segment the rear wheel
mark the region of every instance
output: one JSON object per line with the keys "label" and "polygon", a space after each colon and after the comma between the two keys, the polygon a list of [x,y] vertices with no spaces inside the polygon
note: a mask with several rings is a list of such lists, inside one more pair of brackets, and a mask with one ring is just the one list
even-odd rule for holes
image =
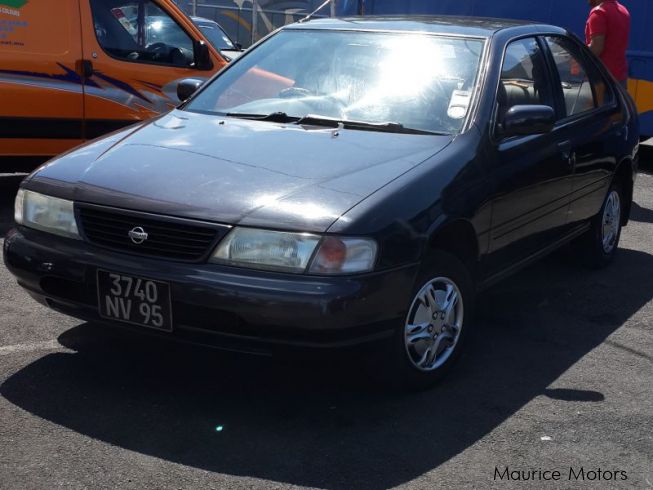
{"label": "rear wheel", "polygon": [[600,212],[592,220],[590,229],[580,240],[577,246],[579,253],[591,267],[600,268],[604,267],[611,263],[617,253],[623,221],[623,196],[620,183],[614,182],[608,191]]}
{"label": "rear wheel", "polygon": [[601,223],[601,237],[602,253],[607,255],[612,254],[617,249],[620,236],[621,226],[621,199],[619,191],[615,189],[608,194],[604,207]]}
{"label": "rear wheel", "polygon": [[440,251],[435,251],[423,265],[416,282],[411,301],[403,324],[397,330],[393,343],[392,361],[390,365],[393,384],[403,389],[424,389],[431,386],[443,377],[460,356],[471,325],[474,308],[474,290],[470,274],[462,262],[453,255]]}

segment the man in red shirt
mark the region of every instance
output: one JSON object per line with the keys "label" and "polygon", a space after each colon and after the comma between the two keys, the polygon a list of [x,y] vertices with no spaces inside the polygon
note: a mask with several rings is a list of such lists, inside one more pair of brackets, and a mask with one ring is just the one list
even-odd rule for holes
{"label": "man in red shirt", "polygon": [[587,44],[593,53],[601,59],[608,69],[622,85],[626,88],[628,76],[628,69],[626,57],[630,28],[630,12],[616,0],[587,0],[592,8],[588,19],[585,31]]}

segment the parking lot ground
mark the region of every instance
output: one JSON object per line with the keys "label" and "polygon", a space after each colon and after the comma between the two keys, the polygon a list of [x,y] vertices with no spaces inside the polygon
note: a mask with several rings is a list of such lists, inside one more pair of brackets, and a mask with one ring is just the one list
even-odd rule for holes
{"label": "parking lot ground", "polygon": [[[353,370],[350,360],[294,360],[247,357],[168,343],[89,324],[53,312],[33,302],[0,265],[0,489],[49,488],[387,488],[653,488],[653,175],[643,173],[638,180],[631,223],[624,231],[619,259],[605,271],[590,271],[557,254],[494,287],[482,297],[475,334],[461,363],[444,382],[429,392],[401,395],[385,392],[374,383],[373,371]],[[561,481],[495,481],[495,467],[501,472],[511,470],[559,470]],[[8,230],[12,215],[11,206],[18,179],[0,181],[0,232]],[[588,480],[600,469],[601,480]]]}

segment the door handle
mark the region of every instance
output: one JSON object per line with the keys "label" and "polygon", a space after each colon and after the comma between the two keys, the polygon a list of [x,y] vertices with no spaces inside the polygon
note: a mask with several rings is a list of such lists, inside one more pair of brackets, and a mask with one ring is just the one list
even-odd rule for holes
{"label": "door handle", "polygon": [[576,160],[576,153],[573,149],[571,141],[567,140],[560,143],[558,143],[558,147],[561,152],[563,158],[567,163],[571,167],[575,166]]}
{"label": "door handle", "polygon": [[76,72],[79,76],[86,79],[91,77],[94,73],[93,65],[90,60],[80,59],[82,60],[77,60],[75,64]]}
{"label": "door handle", "polygon": [[574,151],[572,151],[569,156],[568,163],[569,166],[573,168],[575,168],[577,160],[576,152]]}
{"label": "door handle", "polygon": [[566,141],[559,142],[557,146],[558,146],[559,150],[564,153],[570,153],[572,148],[572,144],[570,140],[566,140]]}

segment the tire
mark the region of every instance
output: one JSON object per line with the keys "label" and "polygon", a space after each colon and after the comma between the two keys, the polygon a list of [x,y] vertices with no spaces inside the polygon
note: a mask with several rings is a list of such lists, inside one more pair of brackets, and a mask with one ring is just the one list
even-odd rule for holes
{"label": "tire", "polygon": [[623,224],[623,207],[625,203],[621,186],[618,182],[613,182],[605,198],[600,211],[592,220],[590,230],[578,240],[576,252],[590,267],[598,269],[608,266],[614,259],[617,252]]}
{"label": "tire", "polygon": [[398,327],[392,340],[390,362],[385,365],[391,372],[387,373],[392,386],[401,390],[415,391],[429,388],[442,379],[460,357],[470,330],[474,313],[475,292],[470,273],[463,263],[453,255],[442,251],[433,251],[425,261],[418,274],[404,321]]}

